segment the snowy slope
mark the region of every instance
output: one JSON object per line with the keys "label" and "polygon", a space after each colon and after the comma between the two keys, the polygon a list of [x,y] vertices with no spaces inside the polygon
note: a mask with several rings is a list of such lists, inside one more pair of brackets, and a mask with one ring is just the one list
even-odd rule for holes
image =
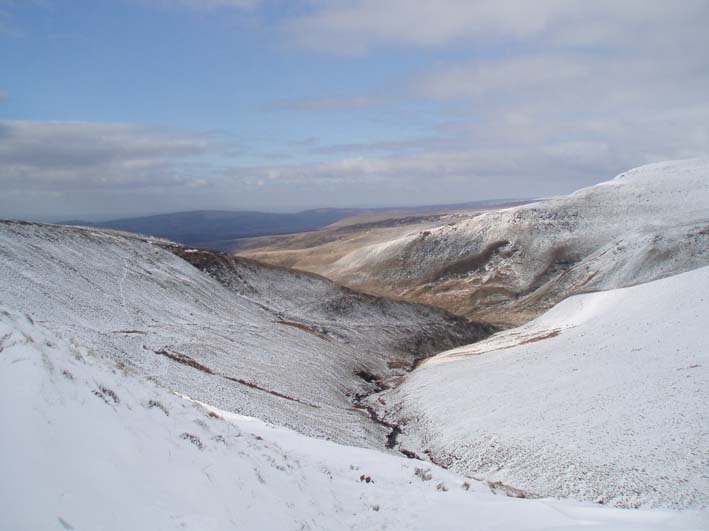
{"label": "snowy slope", "polygon": [[440,468],[371,450],[342,446],[266,425],[258,420],[224,412],[170,392],[130,370],[118,369],[84,345],[64,339],[37,322],[0,306],[0,418],[5,429],[0,440],[0,466],[5,481],[0,482],[0,528],[10,530],[153,530],[193,529],[203,531],[233,529],[285,530],[406,529],[564,530],[590,527],[598,531],[622,529],[707,529],[706,513],[674,513],[666,511],[628,511],[549,500],[525,500],[492,495],[481,483],[466,480]]}
{"label": "snowy slope", "polygon": [[[138,371],[171,389],[230,411],[258,417],[309,434],[348,443],[381,447],[388,430],[372,423],[363,412],[352,408],[352,397],[372,391],[373,386],[357,374],[393,375],[428,349],[465,344],[487,335],[486,329],[419,305],[361,300],[353,313],[333,312],[333,318],[307,310],[315,298],[328,293],[328,300],[338,302],[352,297],[351,291],[338,288],[328,281],[279,271],[276,279],[271,270],[249,262],[250,276],[244,284],[235,277],[245,271],[238,264],[214,277],[204,273],[169,251],[169,243],[111,231],[0,221],[0,304],[25,313],[71,342],[76,341],[113,362]],[[248,293],[240,292],[237,285],[250,289]]]}
{"label": "snowy slope", "polygon": [[421,455],[428,451],[433,459],[459,472],[509,484],[535,495],[569,497],[625,507],[647,506],[680,508],[709,506],[709,266],[639,286],[570,297],[539,318],[523,326],[496,334],[483,342],[445,352],[425,361],[396,389],[370,398],[374,405],[386,410],[388,418],[405,425],[400,445]]}
{"label": "snowy slope", "polygon": [[709,264],[709,161],[694,159],[653,164],[630,170],[607,182],[581,190],[569,196],[481,214],[469,219],[357,249],[342,258],[323,274],[352,286],[435,304],[464,315],[482,317],[498,323],[517,324],[528,321],[570,294],[629,286],[700,267]]}
{"label": "snowy slope", "polygon": [[[303,324],[316,334],[355,345],[361,351],[379,352],[384,349],[403,354],[397,361],[403,363],[417,360],[444,350],[447,343],[465,344],[466,337],[478,340],[497,330],[483,323],[476,324],[429,306],[367,295],[335,284],[323,277],[305,272],[266,265],[250,259],[202,250],[190,249],[174,245],[167,248],[238,294],[273,313],[280,323]],[[386,372],[385,366],[371,368],[374,373]]]}

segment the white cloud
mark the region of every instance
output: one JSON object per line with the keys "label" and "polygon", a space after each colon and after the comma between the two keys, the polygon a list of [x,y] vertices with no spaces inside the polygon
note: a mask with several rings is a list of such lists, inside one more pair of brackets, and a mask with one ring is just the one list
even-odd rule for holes
{"label": "white cloud", "polygon": [[228,160],[236,148],[217,133],[194,133],[127,123],[20,121],[0,121],[0,216],[51,220],[74,219],[86,216],[90,219],[103,219],[150,213],[203,208],[229,208],[235,197],[239,198],[241,190],[238,184],[224,187],[225,179],[218,174],[218,162]]}
{"label": "white cloud", "polygon": [[70,122],[3,121],[0,124],[0,179],[5,190],[68,190],[72,189],[168,186],[189,185],[192,181],[189,172],[190,166],[198,163],[193,159],[218,148],[204,138],[148,128],[134,124]]}
{"label": "white cloud", "polygon": [[[655,120],[659,124],[668,116],[673,116],[672,129],[691,129],[697,122],[690,111],[696,108],[704,108],[709,87],[709,57],[689,56],[667,59],[637,54],[628,54],[623,57],[610,57],[591,54],[535,54],[535,55],[472,63],[445,68],[425,75],[411,83],[416,94],[437,100],[454,103],[475,113],[479,124],[481,117],[494,127],[501,122],[517,120],[510,128],[533,129],[542,125],[548,130],[552,124],[558,127],[556,134],[571,136],[588,122],[595,122],[593,135],[613,134],[613,128],[603,132],[598,124],[639,123]],[[647,132],[637,131],[634,135],[640,140]]]}
{"label": "white cloud", "polygon": [[398,181],[421,186],[428,179],[463,191],[479,183],[491,195],[530,195],[567,191],[606,178],[629,167],[656,160],[709,154],[709,30],[709,2],[697,0],[670,3],[660,0],[544,0],[532,2],[524,0],[424,0],[416,3],[403,0],[357,0],[337,2],[316,2],[309,13],[287,23],[287,33],[297,44],[326,53],[371,53],[390,47],[456,49],[455,57],[464,57],[467,50],[471,59],[453,64],[442,62],[439,68],[410,81],[411,96],[442,102],[456,124],[435,131],[439,137],[416,145],[414,153],[397,151],[394,141],[388,156],[351,158],[307,166],[286,166],[268,173],[281,179],[303,180]]}
{"label": "white cloud", "polygon": [[698,102],[644,112],[642,106],[623,109],[610,104],[599,105],[600,111],[594,113],[592,100],[588,112],[574,112],[574,107],[563,103],[554,109],[556,102],[552,93],[547,102],[523,101],[516,105],[491,106],[489,112],[477,110],[472,117],[458,116],[462,120],[440,127],[438,138],[426,138],[408,143],[386,142],[379,144],[317,147],[317,152],[385,152],[379,156],[352,156],[316,163],[233,169],[226,172],[234,181],[248,184],[258,181],[268,183],[274,191],[283,193],[305,187],[318,190],[318,200],[324,203],[332,202],[332,197],[345,196],[351,204],[379,203],[452,202],[457,200],[502,197],[530,197],[568,192],[607,179],[629,168],[654,161],[701,156],[709,157],[709,103]]}
{"label": "white cloud", "polygon": [[[378,157],[352,157],[312,164],[290,165],[229,170],[226,174],[237,180],[264,180],[279,186],[337,184],[363,186],[375,185],[393,189],[406,190],[413,193],[416,188],[441,187],[437,196],[452,199],[463,190],[469,191],[480,186],[476,195],[466,196],[472,199],[482,196],[486,198],[521,195],[537,195],[542,188],[547,192],[570,178],[577,177],[589,160],[595,161],[596,167],[616,161],[609,160],[608,145],[578,142],[573,144],[550,144],[543,150],[526,148],[510,152],[503,147],[478,149],[469,151],[451,150],[426,151],[402,156]],[[519,185],[544,168],[549,172],[547,182],[541,184],[532,179],[523,186]],[[399,202],[408,198],[404,196],[391,199]],[[489,179],[497,179],[497,184]]]}
{"label": "white cloud", "polygon": [[[42,205],[58,204],[47,194],[86,194],[91,190],[144,192],[143,211],[160,197],[167,210],[190,207],[275,208],[306,206],[431,202],[561,193],[605,179],[627,168],[652,161],[709,154],[709,8],[705,0],[662,1],[658,0],[514,0],[375,0],[311,1],[308,13],[285,21],[287,34],[300,45],[331,53],[367,53],[390,47],[454,49],[455,55],[441,54],[440,66],[403,83],[409,91],[381,90],[373,95],[328,96],[275,101],[268,109],[309,112],[353,110],[382,119],[387,105],[411,98],[413,114],[420,98],[435,101],[448,122],[427,132],[417,128],[418,140],[329,144],[326,138],[309,138],[310,130],[300,131],[304,138],[280,147],[297,155],[338,157],[324,162],[238,167],[215,168],[201,161],[213,154],[225,158],[236,150],[204,136],[156,130],[134,125],[55,122],[0,122],[0,181],[14,197],[45,193]],[[193,8],[254,8],[258,0],[141,0]],[[289,157],[276,148],[272,159]],[[139,206],[125,195],[123,205]]]}
{"label": "white cloud", "polygon": [[[709,4],[702,0],[685,0],[681,2],[668,2],[661,0],[598,0],[591,2],[579,0],[421,0],[414,2],[407,0],[355,0],[349,1],[316,2],[314,8],[307,14],[286,23],[286,30],[297,44],[330,53],[361,53],[385,45],[439,47],[458,42],[482,42],[543,40],[556,45],[613,46],[619,43],[632,44],[635,37],[654,38],[653,30],[665,28],[682,40],[682,34],[687,30],[704,33]],[[668,38],[666,45],[672,46],[674,41]]]}
{"label": "white cloud", "polygon": [[503,36],[521,38],[543,31],[551,18],[566,10],[565,3],[553,0],[540,0],[533,2],[522,0],[509,1],[489,0],[422,0],[415,2],[404,0],[356,0],[351,2],[337,1],[317,4],[318,8],[311,13],[288,23],[287,30],[298,44],[330,52],[360,53],[372,48],[386,44],[410,45],[426,47],[442,46],[456,40],[486,37],[491,38]]}
{"label": "white cloud", "polygon": [[[480,129],[464,121],[441,127],[439,139],[422,139],[411,146],[387,145],[390,155],[350,157],[316,163],[265,165],[248,168],[207,164],[204,159],[231,150],[208,136],[151,129],[132,124],[52,122],[0,122],[0,181],[4,187],[0,199],[0,216],[72,218],[85,215],[101,218],[203,208],[259,209],[394,204],[426,204],[501,197],[537,196],[564,192],[607,178],[626,168],[649,161],[707,153],[709,113],[708,106],[686,112],[652,116],[637,124],[587,119],[578,126],[588,134],[554,136],[561,126],[554,122],[534,124],[522,115],[512,113]],[[690,117],[695,127],[673,128],[672,123],[690,123]],[[596,130],[604,133],[594,139]]]}
{"label": "white cloud", "polygon": [[268,111],[275,110],[321,112],[366,109],[378,105],[385,104],[385,99],[371,96],[357,96],[322,97],[316,98],[305,98],[281,100],[275,101],[267,105],[264,109]]}

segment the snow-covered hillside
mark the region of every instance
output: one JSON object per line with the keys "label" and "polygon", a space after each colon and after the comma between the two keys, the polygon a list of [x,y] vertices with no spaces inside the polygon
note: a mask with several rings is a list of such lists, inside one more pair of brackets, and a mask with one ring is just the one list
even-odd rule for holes
{"label": "snow-covered hillside", "polygon": [[570,294],[630,286],[709,264],[709,160],[685,160],[653,164],[630,170],[607,182],[581,190],[571,195],[512,208],[483,213],[472,218],[357,249],[334,263],[324,274],[352,286],[435,304],[468,316],[474,316],[505,324],[517,324],[527,321]]}
{"label": "snow-covered hillside", "polygon": [[400,445],[463,473],[513,485],[534,495],[571,497],[617,506],[707,507],[709,496],[709,266],[686,273],[628,288],[571,297],[527,325],[502,332],[474,345],[447,351],[425,361],[397,389],[370,397],[372,405],[386,411],[388,418],[404,426]]}
{"label": "snow-covered hillside", "polygon": [[[465,344],[465,336],[472,335],[476,340],[493,332],[496,328],[483,324],[470,324],[463,319],[429,306],[367,295],[335,284],[323,277],[305,272],[266,265],[250,259],[171,245],[170,250],[241,296],[272,312],[283,322],[293,318],[320,334],[354,344],[361,349],[381,350],[382,346],[404,353],[399,362],[412,361],[411,354],[419,358],[440,352],[446,343]],[[339,332],[342,326],[346,327],[346,334]],[[380,366],[379,372],[386,372]],[[374,336],[369,332],[376,331]]]}
{"label": "snow-covered hillside", "polygon": [[481,484],[437,467],[372,450],[342,446],[264,424],[259,420],[227,413],[169,391],[128,368],[118,368],[88,346],[64,338],[15,311],[0,307],[0,417],[4,428],[0,443],[0,466],[4,478],[0,485],[0,530],[132,530],[171,531],[175,529],[222,530],[448,529],[523,530],[592,528],[599,531],[624,529],[675,530],[706,529],[706,513],[674,513],[666,511],[628,511],[550,500],[525,500],[493,495]]}
{"label": "snow-covered hillside", "polygon": [[[695,160],[648,165],[567,197],[487,213],[354,251],[338,261],[332,275],[358,286],[439,304],[505,324],[526,321],[526,325],[487,337],[496,329],[426,306],[362,294],[320,277],[137,235],[97,229],[0,221],[0,422],[0,467],[9,479],[0,486],[0,529],[462,529],[569,529],[591,525],[598,529],[709,529],[709,347],[709,162]],[[490,491],[530,497],[514,500]],[[549,497],[576,498],[576,502],[551,501]]]}
{"label": "snow-covered hillside", "polygon": [[[169,243],[110,231],[14,222],[0,222],[0,304],[22,312],[69,341],[77,341],[98,355],[137,371],[172,389],[226,410],[259,417],[309,434],[352,444],[381,447],[388,430],[371,422],[364,411],[353,409],[352,398],[372,391],[371,376],[390,376],[402,371],[418,357],[432,349],[470,343],[488,334],[487,329],[423,306],[358,297],[324,279],[263,268],[254,263],[228,259],[215,277],[206,274],[168,250]],[[181,249],[184,256],[200,254]]]}

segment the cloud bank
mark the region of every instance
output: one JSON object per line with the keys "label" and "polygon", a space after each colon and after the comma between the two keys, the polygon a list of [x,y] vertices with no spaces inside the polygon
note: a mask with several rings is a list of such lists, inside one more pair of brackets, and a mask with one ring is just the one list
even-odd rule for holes
{"label": "cloud bank", "polygon": [[[0,202],[3,212],[67,212],[85,202],[114,200],[129,209],[232,208],[292,208],[316,206],[447,202],[502,197],[526,197],[568,192],[607,178],[630,167],[663,159],[709,156],[709,3],[702,0],[666,1],[497,0],[363,0],[333,1],[307,0],[264,26],[263,31],[293,52],[316,58],[379,58],[381,54],[436,54],[437,60],[410,71],[385,88],[359,94],[323,94],[274,100],[261,111],[283,115],[284,120],[305,116],[343,120],[338,128],[348,130],[347,113],[385,122],[388,110],[402,104],[414,114],[422,103],[436,108],[438,122],[415,138],[392,138],[382,141],[330,141],[305,130],[282,144],[282,152],[263,157],[263,164],[242,164],[239,150],[210,135],[162,130],[137,124],[9,121],[0,122],[0,179],[6,192]],[[273,9],[278,4],[251,0],[155,0],[149,3],[178,7],[243,10]],[[294,161],[275,165],[275,160]]]}

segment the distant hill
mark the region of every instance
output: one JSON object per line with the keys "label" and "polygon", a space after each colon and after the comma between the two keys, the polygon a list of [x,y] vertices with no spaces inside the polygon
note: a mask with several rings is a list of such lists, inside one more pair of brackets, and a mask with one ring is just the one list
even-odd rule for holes
{"label": "distant hill", "polygon": [[[438,226],[416,230],[412,227],[387,239],[362,239],[349,247],[332,262],[317,261],[320,249],[310,250],[308,260],[317,266],[306,269],[347,286],[371,293],[431,304],[460,315],[506,326],[524,323],[572,294],[619,288],[647,282],[709,264],[709,159],[691,159],[652,164],[629,170],[609,181],[580,190],[575,193],[517,207],[492,210],[464,217],[441,221]],[[251,258],[266,259],[265,253],[255,256]]]}
{"label": "distant hill", "polygon": [[252,211],[216,211],[208,210],[171,213],[141,217],[112,220],[96,223],[72,220],[63,224],[80,225],[119,230],[166,238],[183,244],[209,248],[221,249],[223,242],[245,237],[278,234],[315,230],[331,223],[352,215],[353,210],[341,209],[308,210],[296,213],[268,213]]}
{"label": "distant hill", "polygon": [[384,208],[328,208],[314,209],[293,213],[272,213],[253,211],[234,211],[204,210],[181,212],[112,220],[101,222],[89,222],[76,219],[62,222],[61,224],[113,229],[166,238],[187,245],[218,250],[226,250],[232,246],[234,240],[249,237],[297,233],[317,230],[330,224],[348,217],[389,212],[421,212],[445,209],[477,208],[509,202],[509,200],[493,200],[449,205]]}

